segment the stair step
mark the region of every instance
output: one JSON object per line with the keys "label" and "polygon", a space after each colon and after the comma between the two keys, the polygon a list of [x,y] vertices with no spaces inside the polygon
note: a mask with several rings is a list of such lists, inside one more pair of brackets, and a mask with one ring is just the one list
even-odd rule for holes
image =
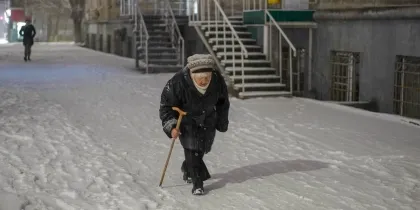
{"label": "stair step", "polygon": [[245,76],[239,75],[235,75],[237,76],[230,76],[230,79],[233,80],[242,80],[243,77],[245,79],[243,80],[258,79],[262,79],[260,80],[267,79],[280,79],[280,76],[274,75],[243,75]]}
{"label": "stair step", "polygon": [[171,42],[167,42],[153,41],[149,41],[149,47],[163,47],[172,48],[172,44]]}
{"label": "stair step", "polygon": [[[218,58],[220,59],[224,59],[226,54],[226,58],[229,59],[233,59],[231,58],[235,57],[235,60],[240,59],[241,59],[241,53],[239,52],[225,52],[227,53],[222,52],[218,52],[217,55]],[[246,59],[265,59],[265,54],[260,52],[248,52],[248,58]]]}
{"label": "stair step", "polygon": [[242,20],[243,19],[243,15],[235,15],[233,16],[229,16],[228,19],[231,20]]}
{"label": "stair step", "polygon": [[[233,32],[229,30],[230,31],[226,31],[225,30],[225,35],[222,34],[224,33],[221,29],[220,31],[209,31],[205,32],[205,36],[207,37],[211,36],[213,37],[217,35],[219,38],[223,38],[224,36],[228,37],[232,37],[234,33]],[[244,37],[250,37],[253,35],[250,32],[246,31],[236,31],[236,33],[239,38]]]}
{"label": "stair step", "polygon": [[154,15],[148,14],[150,15],[143,15],[143,18],[146,20],[151,20],[160,19],[163,17],[160,15]]}
{"label": "stair step", "polygon": [[[174,73],[179,71],[182,70],[183,66],[177,65],[162,65],[150,64],[149,67],[149,73]],[[145,71],[145,69],[144,67],[140,67],[141,72],[142,71]]]}
{"label": "stair step", "polygon": [[170,41],[170,37],[168,36],[150,36],[149,39],[149,41],[155,41],[168,42]]}
{"label": "stair step", "polygon": [[[214,45],[213,48],[213,50],[224,49],[226,47],[228,49],[232,49],[232,45]],[[243,46],[247,49],[260,49],[261,47],[257,45],[245,45]],[[238,43],[238,45],[234,45],[233,48],[236,49],[241,49],[241,47]]]}
{"label": "stair step", "polygon": [[253,91],[278,91],[285,90],[283,89],[287,86],[285,84],[281,84],[280,81],[275,81],[277,82],[269,82],[271,83],[263,82],[252,82],[254,83],[249,82],[242,84],[242,82],[240,82],[236,84],[233,85],[233,88],[238,91],[242,91],[246,92]]}
{"label": "stair step", "polygon": [[155,35],[151,35],[153,34],[149,32],[149,40],[151,39],[158,40],[162,40],[160,39],[165,40],[170,38],[170,36],[168,35],[161,35],[163,34]]}
{"label": "stair step", "polygon": [[[208,42],[211,44],[219,42],[219,43],[224,44],[223,35],[222,37],[218,37],[218,39],[214,38],[210,38]],[[255,39],[249,38],[240,38],[239,40],[243,43],[247,43],[251,42],[255,43],[256,41]],[[226,40],[226,44],[232,43],[232,39],[230,38]],[[238,43],[239,43],[237,39],[234,39],[234,43],[238,45]]]}
{"label": "stair step", "polygon": [[[148,53],[149,59],[153,60],[158,59],[166,59],[164,60],[176,59],[177,61],[177,54],[171,53]],[[141,53],[140,58],[145,58],[146,53]]]}
{"label": "stair step", "polygon": [[290,92],[284,91],[251,91],[249,92],[241,92],[239,93],[239,97],[243,99],[247,98],[264,97],[280,97],[278,96],[290,97],[292,96]]}
{"label": "stair step", "polygon": [[145,17],[144,22],[147,24],[163,24],[164,22],[164,20],[162,19],[146,19]]}
{"label": "stair step", "polygon": [[167,25],[164,23],[154,23],[152,24],[145,24],[149,27],[147,28],[155,28],[153,27],[158,28],[165,27],[165,29]]}
{"label": "stair step", "polygon": [[285,84],[277,83],[245,83],[243,84],[234,84],[234,87],[237,88],[241,88],[243,87],[248,88],[263,87],[261,88],[268,87],[285,87]]}
{"label": "stair step", "polygon": [[[210,20],[212,21],[207,21],[201,24],[204,26],[207,25],[215,25],[217,22],[218,26],[220,23],[222,26],[224,21],[222,20],[214,21],[216,20]],[[233,21],[229,21],[232,26],[236,26],[238,25],[243,26],[243,21],[241,20],[231,20]],[[227,24],[226,21],[225,24]]]}
{"label": "stair step", "polygon": [[[223,23],[221,24],[216,24],[218,25],[214,24],[206,25],[201,26],[201,29],[204,30],[208,29],[209,28],[223,28]],[[242,30],[246,30],[247,28],[246,26],[242,25],[236,25],[234,26],[232,25],[235,30],[238,29]],[[230,27],[226,24],[225,25],[225,29],[226,27],[229,31],[230,29]]]}
{"label": "stair step", "polygon": [[[243,60],[244,64],[251,64],[249,63],[255,64],[259,63],[260,64],[270,64],[270,61],[264,60],[250,60],[246,59],[244,61]],[[241,61],[237,59],[233,60],[222,60],[221,63],[223,65],[235,63],[237,64],[242,62],[242,61]]]}
{"label": "stair step", "polygon": [[158,31],[152,30],[150,31],[149,32],[149,36],[153,36],[151,37],[156,36],[168,37],[170,36],[169,32],[163,31]]}
{"label": "stair step", "polygon": [[147,28],[149,32],[156,31],[160,31],[158,32],[163,31],[165,31],[166,27],[166,25],[164,24],[155,24],[147,26],[149,28]]}
{"label": "stair step", "polygon": [[[152,47],[150,45],[148,49],[149,53],[176,53],[176,50],[178,50],[174,48],[162,47]],[[144,47],[140,47],[137,49],[141,52],[146,49]]]}
{"label": "stair step", "polygon": [[178,63],[178,59],[149,59],[149,63],[153,64],[168,65],[177,65]]}
{"label": "stair step", "polygon": [[[222,24],[219,24],[219,21],[216,22],[215,20],[214,23],[209,24],[205,24],[201,26],[201,29],[210,28],[215,28],[216,26],[218,27],[222,27],[223,25],[223,21]],[[241,24],[242,25],[234,25],[230,24],[234,27],[232,28],[247,28],[246,26]],[[229,27],[228,24],[225,23],[225,26]],[[217,26],[216,24],[217,22]]]}
{"label": "stair step", "polygon": [[[243,70],[245,72],[258,71],[256,72],[261,71],[276,71],[276,69],[269,67],[244,67]],[[237,68],[230,67],[226,67],[225,70],[229,72],[233,72],[234,70],[237,71],[242,71],[242,68],[236,67]]]}

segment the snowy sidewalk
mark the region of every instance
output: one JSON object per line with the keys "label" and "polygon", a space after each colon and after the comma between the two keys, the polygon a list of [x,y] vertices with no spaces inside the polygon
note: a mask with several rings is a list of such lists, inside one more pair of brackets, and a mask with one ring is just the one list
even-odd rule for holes
{"label": "snowy sidewalk", "polygon": [[24,63],[21,55],[22,45],[0,45],[0,209],[10,210],[77,209],[95,210],[120,209],[140,210],[147,209],[209,209],[261,209],[284,210],[346,209],[365,210],[380,209],[420,209],[420,127],[401,122],[398,117],[370,113],[350,108],[297,98],[256,99],[243,101],[232,99],[230,130],[224,134],[218,133],[213,150],[205,158],[213,178],[204,184],[209,194],[201,197],[190,196],[191,186],[183,184],[180,169],[182,158],[181,146],[177,144],[169,165],[163,189],[157,187],[162,169],[171,143],[163,133],[158,115],[159,97],[164,85],[171,74],[143,75],[130,69],[135,63],[130,59],[122,58],[68,45],[34,45],[32,63]]}

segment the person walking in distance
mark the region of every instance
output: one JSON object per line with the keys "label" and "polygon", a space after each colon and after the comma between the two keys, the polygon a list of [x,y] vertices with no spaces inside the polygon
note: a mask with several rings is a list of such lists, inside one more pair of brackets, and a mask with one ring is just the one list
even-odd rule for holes
{"label": "person walking in distance", "polygon": [[[185,160],[182,164],[181,169],[184,181],[193,184],[192,195],[200,195],[204,194],[204,189],[203,182],[211,177],[203,160],[204,154],[210,152],[217,131],[222,132],[227,132],[229,122],[228,117],[230,105],[227,87],[224,79],[218,70],[214,69],[215,63],[211,55],[196,54],[187,59],[188,63],[184,69],[174,75],[167,83],[162,92],[159,112],[162,123],[163,130],[169,138],[175,139],[180,138],[180,142],[184,149]],[[179,130],[175,129],[178,116],[178,112],[171,110],[175,106],[188,113],[182,120],[181,125]]]}
{"label": "person walking in distance", "polygon": [[35,28],[32,24],[30,18],[26,18],[25,23],[26,21],[26,25],[21,28],[19,32],[19,34],[23,37],[24,53],[24,60],[27,61],[32,59],[30,59],[31,53],[31,48],[34,42],[34,38],[36,34],[36,32]]}

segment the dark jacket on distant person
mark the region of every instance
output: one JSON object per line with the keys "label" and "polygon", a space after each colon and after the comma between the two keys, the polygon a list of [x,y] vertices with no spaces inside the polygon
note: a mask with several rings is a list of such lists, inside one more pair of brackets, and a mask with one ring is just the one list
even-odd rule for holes
{"label": "dark jacket on distant person", "polygon": [[19,33],[23,38],[23,44],[26,45],[26,44],[33,45],[35,34],[36,36],[36,31],[34,26],[31,24],[29,24],[24,26],[20,29]]}

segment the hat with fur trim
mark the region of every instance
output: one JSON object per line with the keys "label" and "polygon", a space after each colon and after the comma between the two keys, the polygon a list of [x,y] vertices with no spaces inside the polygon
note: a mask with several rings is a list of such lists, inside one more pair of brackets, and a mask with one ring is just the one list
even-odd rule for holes
{"label": "hat with fur trim", "polygon": [[189,57],[188,56],[187,62],[188,62],[186,66],[190,69],[191,73],[211,72],[214,68],[215,62],[211,55],[209,54],[196,54]]}

